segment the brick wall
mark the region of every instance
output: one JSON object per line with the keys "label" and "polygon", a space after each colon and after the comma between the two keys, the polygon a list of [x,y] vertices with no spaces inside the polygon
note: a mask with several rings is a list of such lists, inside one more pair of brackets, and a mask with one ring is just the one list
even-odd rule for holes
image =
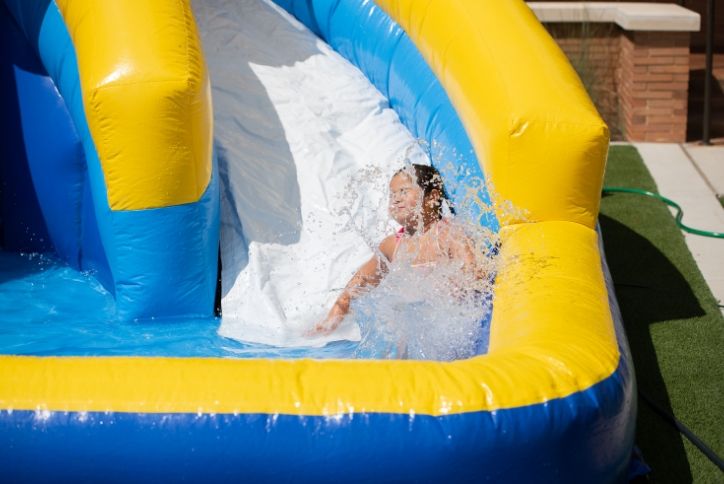
{"label": "brick wall", "polygon": [[599,112],[610,128],[613,140],[682,142],[686,140],[690,34],[685,32],[635,32],[625,31],[611,23],[546,23],[545,26],[565,53],[580,76]]}
{"label": "brick wall", "polygon": [[620,43],[620,31],[614,24],[592,23],[548,23],[544,25],[570,60],[603,118],[608,125],[613,139],[622,139],[623,135],[618,94],[618,78]]}
{"label": "brick wall", "polygon": [[[647,2],[660,3],[677,3],[688,9],[692,10],[700,14],[702,19],[702,29],[698,32],[691,33],[691,49],[695,52],[703,52],[705,48],[705,31],[706,7],[707,0],[685,0],[682,2],[675,0],[646,0]],[[716,5],[715,14],[715,27],[714,31],[715,47],[716,52],[724,52],[724,3],[720,0],[715,0]],[[535,0],[544,2],[551,1],[580,1],[578,0]],[[587,0],[590,1],[611,1],[609,0]]]}
{"label": "brick wall", "polygon": [[617,82],[619,87],[621,128],[628,139],[640,141],[673,141],[682,142],[686,139],[688,83],[689,79],[689,34],[680,32],[623,32],[621,36],[620,65]]}

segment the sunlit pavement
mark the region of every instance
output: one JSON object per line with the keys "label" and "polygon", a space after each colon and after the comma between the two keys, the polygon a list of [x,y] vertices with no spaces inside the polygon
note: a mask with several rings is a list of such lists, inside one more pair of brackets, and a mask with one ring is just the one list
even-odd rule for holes
{"label": "sunlit pavement", "polygon": [[[657,185],[659,193],[677,202],[684,211],[683,223],[689,226],[710,231],[724,232],[724,209],[718,199],[724,192],[724,143],[705,146],[695,144],[655,143],[637,143],[632,143],[637,149]],[[715,297],[721,305],[724,300],[724,240],[684,233],[686,242],[701,272]]]}

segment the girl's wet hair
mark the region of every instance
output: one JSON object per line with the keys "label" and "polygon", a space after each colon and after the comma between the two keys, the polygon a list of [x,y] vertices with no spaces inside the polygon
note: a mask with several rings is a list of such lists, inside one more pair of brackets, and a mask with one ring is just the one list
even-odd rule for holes
{"label": "girl's wet hair", "polygon": [[[441,199],[446,201],[449,209],[454,215],[454,210],[451,202],[445,189],[443,179],[438,170],[433,166],[417,164],[409,164],[395,173],[395,175],[400,174],[404,174],[411,175],[411,171],[414,171],[414,180],[419,187],[423,190],[424,197],[426,197],[434,190],[438,190]],[[442,203],[439,209],[442,210]]]}

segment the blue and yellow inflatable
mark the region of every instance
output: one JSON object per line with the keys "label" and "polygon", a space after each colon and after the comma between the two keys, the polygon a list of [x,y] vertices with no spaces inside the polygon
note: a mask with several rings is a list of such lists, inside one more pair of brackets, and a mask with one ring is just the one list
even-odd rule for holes
{"label": "blue and yellow inflatable", "polygon": [[[483,173],[501,198],[527,210],[524,220],[501,209],[496,220],[482,220],[500,231],[502,268],[496,282],[488,354],[456,362],[115,357],[0,356],[0,467],[10,480],[190,480],[611,482],[625,480],[633,439],[635,406],[632,369],[595,226],[609,133],[568,62],[522,0],[280,0],[276,1],[357,66],[386,97],[414,136],[476,154],[446,176],[468,172]],[[219,193],[212,147],[212,110],[208,76],[190,5],[179,0],[4,0],[3,16],[3,97],[13,100],[6,112],[21,111],[22,126],[3,125],[3,201],[21,207],[2,218],[6,249],[39,250],[50,246],[73,267],[94,270],[105,287],[114,294],[120,315],[132,319],[212,315],[217,266]],[[31,240],[27,235],[39,216],[46,222],[48,241]],[[451,160],[432,160],[444,167]]]}

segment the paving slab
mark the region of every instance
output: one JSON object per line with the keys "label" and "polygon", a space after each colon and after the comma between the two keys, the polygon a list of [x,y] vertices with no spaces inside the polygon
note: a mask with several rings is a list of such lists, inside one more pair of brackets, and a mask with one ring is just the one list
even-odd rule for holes
{"label": "paving slab", "polygon": [[687,144],[682,146],[691,160],[698,169],[718,197],[724,196],[724,145],[714,146],[708,146],[697,144]]}
{"label": "paving slab", "polygon": [[[658,188],[660,194],[677,202],[684,211],[683,223],[695,228],[720,232],[724,232],[724,209],[719,202],[711,185],[702,175],[690,157],[684,146],[678,144],[660,143],[633,143],[641,155]],[[724,240],[684,233],[685,240],[701,272],[715,297],[721,305],[724,300]]]}

